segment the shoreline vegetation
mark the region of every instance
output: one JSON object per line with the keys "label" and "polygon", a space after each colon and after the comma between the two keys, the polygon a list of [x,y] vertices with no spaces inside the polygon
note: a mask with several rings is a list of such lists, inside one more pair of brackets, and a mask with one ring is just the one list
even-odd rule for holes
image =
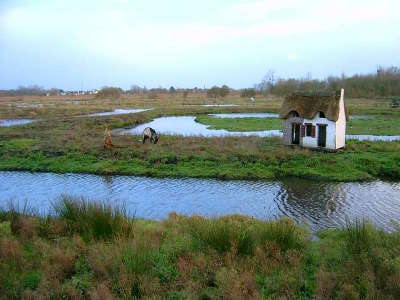
{"label": "shoreline vegetation", "polygon": [[164,221],[150,221],[129,217],[123,207],[113,208],[104,203],[64,197],[53,203],[52,213],[39,215],[25,207],[19,209],[10,205],[9,210],[0,210],[0,299],[72,298],[77,299],[136,299],[140,298],[189,299],[398,299],[400,295],[400,231],[385,232],[364,221],[349,222],[344,228],[319,231],[314,239],[306,227],[297,225],[292,220],[285,218],[275,221],[263,221],[248,217],[236,215],[210,219],[197,216],[188,217],[172,213]]}
{"label": "shoreline vegetation", "polygon": [[[158,93],[155,98],[144,95],[122,95],[117,99],[100,99],[90,95],[72,96],[44,96],[0,97],[0,118],[29,118],[42,120],[24,126],[0,127],[0,170],[17,170],[65,173],[74,172],[78,173],[111,174],[162,177],[188,177],[225,179],[274,180],[289,177],[328,181],[359,181],[381,179],[400,180],[400,142],[370,142],[348,141],[345,149],[332,153],[283,145],[281,138],[237,137],[214,138],[170,136],[162,135],[157,145],[142,144],[137,136],[113,135],[112,139],[116,147],[112,150],[103,150],[104,124],[108,123],[112,129],[131,127],[148,122],[160,116],[185,115],[196,115],[200,122],[213,122],[213,127],[231,130],[258,130],[270,126],[277,129],[283,123],[278,119],[219,119],[206,116],[211,113],[254,112],[278,112],[283,98],[256,96],[256,101],[252,103],[238,94],[232,94],[222,99],[209,99],[205,93],[190,93],[185,96],[179,93],[168,94]],[[350,122],[349,133],[390,134],[400,134],[400,110],[390,108],[391,99],[347,99],[346,104],[352,114],[374,116],[374,119],[355,119]],[[152,108],[152,110],[133,114],[91,117],[77,117],[98,112],[111,111],[119,108]],[[221,104],[225,103],[239,105],[234,107],[204,107],[203,104]]]}
{"label": "shoreline vegetation", "polygon": [[96,147],[90,147],[90,140],[78,147],[71,147],[43,144],[43,140],[20,138],[0,142],[0,171],[33,171],[63,173],[87,173],[103,175],[129,175],[159,177],[215,178],[225,180],[239,179],[256,180],[278,180],[285,177],[290,177],[326,181],[361,181],[381,179],[392,180],[400,180],[400,142],[369,142],[349,141],[345,149],[334,153],[284,146],[280,138],[234,137],[215,138],[162,136],[158,145],[143,145],[138,141],[131,142],[136,137],[117,136],[113,137],[113,144],[120,145],[112,150],[104,150],[101,146],[101,136],[96,137]]}

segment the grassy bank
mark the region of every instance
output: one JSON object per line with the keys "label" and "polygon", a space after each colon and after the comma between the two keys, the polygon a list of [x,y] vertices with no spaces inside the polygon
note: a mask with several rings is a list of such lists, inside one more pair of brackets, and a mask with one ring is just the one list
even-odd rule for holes
{"label": "grassy bank", "polygon": [[[231,112],[262,112],[279,110],[281,99],[275,98],[262,98],[256,100],[255,104],[250,104],[248,99],[233,96],[224,100],[218,99],[208,99],[202,94],[193,94],[184,101],[177,96],[163,95],[154,99],[139,97],[123,97],[117,100],[108,99],[72,98],[31,97],[27,98],[0,98],[0,118],[28,117],[42,119],[29,125],[4,128],[0,126],[0,170],[16,170],[95,173],[100,174],[123,174],[151,176],[195,177],[229,179],[278,179],[284,177],[298,177],[319,180],[344,181],[369,180],[378,178],[399,180],[400,176],[400,142],[382,143],[349,141],[345,150],[334,153],[329,153],[285,146],[279,138],[236,137],[214,138],[167,136],[162,135],[158,145],[142,144],[137,136],[113,136],[113,142],[117,147],[111,151],[103,150],[104,123],[108,122],[112,129],[142,124],[162,115],[197,115],[200,122],[213,122],[214,128],[227,128],[231,130],[259,130],[281,126],[281,121],[277,119],[219,119],[206,117],[208,113]],[[352,120],[355,127],[349,127],[350,133],[363,133],[355,130],[363,130],[366,134],[378,129],[382,134],[391,128],[395,134],[398,110],[390,109],[386,100],[372,99],[356,99],[348,101],[350,109],[357,110],[359,114],[374,113],[384,117],[374,120]],[[153,110],[141,113],[100,117],[75,117],[91,113],[112,110],[116,108],[154,108]],[[240,105],[235,107],[205,107],[200,105],[230,103]],[[21,108],[22,103],[29,104],[43,104],[40,108]],[[383,127],[368,125],[387,118]]]}
{"label": "grassy bank", "polygon": [[311,238],[306,228],[297,226],[289,219],[265,222],[242,216],[229,216],[216,219],[209,219],[171,214],[168,219],[161,222],[138,220],[127,217],[123,209],[113,209],[104,204],[66,198],[55,203],[54,212],[48,216],[38,216],[28,211],[9,210],[0,212],[0,299],[49,299],[138,299],[314,299],[396,299],[400,297],[400,232],[389,233],[381,231],[366,223],[355,222],[346,228],[319,232],[317,240]]}
{"label": "grassy bank", "polygon": [[81,144],[77,147],[50,145],[43,145],[41,140],[21,138],[0,142],[0,170],[24,170],[35,171],[93,173],[98,174],[119,174],[161,177],[188,177],[234,179],[277,179],[285,177],[296,177],[320,180],[343,181],[369,180],[378,178],[400,179],[400,142],[364,142],[350,141],[346,150],[335,153],[329,153],[285,146],[280,138],[267,138],[263,139],[252,137],[246,138],[236,137],[220,139],[216,138],[184,138],[163,136],[157,145],[143,145],[134,137],[119,137],[113,141],[121,147],[110,151],[101,147],[102,141],[100,135],[95,143],[97,147],[90,147],[91,142],[86,140],[87,144]]}
{"label": "grassy bank", "polygon": [[196,121],[203,124],[210,125],[209,129],[224,129],[230,131],[252,131],[275,130],[281,130],[283,126],[282,124],[282,120],[278,118],[236,118],[238,119],[230,118],[218,118],[212,117],[205,115],[200,115],[196,117]]}
{"label": "grassy bank", "polygon": [[370,118],[358,119],[352,120],[348,123],[347,128],[349,134],[359,134],[382,135],[400,135],[400,116],[370,116]]}

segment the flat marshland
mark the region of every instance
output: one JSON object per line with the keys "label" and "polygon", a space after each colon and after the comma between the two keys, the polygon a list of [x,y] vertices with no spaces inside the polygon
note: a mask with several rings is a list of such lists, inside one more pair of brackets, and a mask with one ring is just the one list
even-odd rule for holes
{"label": "flat marshland", "polygon": [[173,214],[162,222],[139,220],[128,217],[122,208],[113,208],[101,202],[89,202],[82,199],[63,198],[54,203],[52,214],[38,215],[28,209],[11,208],[0,212],[0,299],[141,299],[398,299],[400,295],[400,231],[384,232],[365,222],[349,223],[345,228],[320,231],[313,240],[306,227],[296,225],[289,219],[265,222],[248,217],[232,216],[210,219],[197,216],[189,217]]}
{"label": "flat marshland", "polygon": [[[110,203],[65,197],[54,202],[52,211],[40,213],[16,205],[0,211],[0,299],[295,299],[398,299],[400,295],[400,233],[396,224],[390,233],[363,221],[353,221],[343,228],[323,230],[311,234],[306,225],[296,225],[291,219],[264,221],[237,215],[212,218],[171,214],[165,220],[157,221],[136,219],[131,213]],[[207,115],[215,113],[278,112],[283,99],[276,97],[257,97],[254,104],[234,94],[222,99],[210,99],[200,93],[189,94],[187,98],[176,92],[172,94],[124,96],[118,99],[97,99],[92,96],[0,97],[0,119],[31,119],[37,121],[26,125],[0,128],[0,170],[16,170],[138,175],[164,177],[193,177],[231,179],[272,179],[292,177],[331,181],[351,181],[400,178],[400,142],[373,142],[350,140],[344,149],[335,153],[284,146],[281,138],[175,136],[162,134],[158,144],[142,144],[140,136],[113,134],[114,149],[103,149],[103,136],[106,122],[114,129],[135,127],[162,116],[195,116],[197,122],[230,131],[251,131],[281,129],[282,123],[279,119],[248,118],[240,119],[217,119]],[[390,108],[390,99],[346,99],[346,104],[354,118],[348,124],[348,134],[368,134],[399,135],[400,110]],[[117,109],[153,109],[140,113],[88,117],[87,115]],[[220,104],[232,104],[237,106],[216,106]]]}
{"label": "flat marshland", "polygon": [[[38,121],[24,126],[0,127],[0,170],[18,170],[107,174],[123,174],[165,177],[195,177],[229,179],[273,179],[291,176],[321,180],[342,181],[368,180],[376,178],[398,179],[400,175],[400,142],[370,142],[348,141],[346,148],[335,153],[288,147],[282,144],[281,138],[238,137],[189,137],[162,135],[158,145],[142,145],[139,136],[125,136],[113,134],[113,143],[117,146],[112,151],[103,149],[104,123],[108,122],[112,129],[131,127],[148,122],[160,116],[186,115],[197,116],[197,122],[209,125],[214,129],[225,129],[229,131],[256,131],[282,128],[282,122],[278,119],[257,118],[239,119],[219,119],[206,116],[211,113],[254,112],[278,112],[282,101],[279,97],[257,97],[254,104],[236,94],[223,98],[211,99],[201,93],[190,93],[186,99],[179,93],[159,95],[124,95],[118,99],[97,99],[93,96],[0,97],[0,119],[11,119],[30,118]],[[400,134],[400,110],[391,108],[389,99],[345,99],[351,115],[361,116],[348,122],[348,134],[370,134],[391,135]],[[142,113],[90,117],[84,115],[112,110],[134,108],[153,109]],[[237,106],[206,106],[205,105],[232,104]]]}

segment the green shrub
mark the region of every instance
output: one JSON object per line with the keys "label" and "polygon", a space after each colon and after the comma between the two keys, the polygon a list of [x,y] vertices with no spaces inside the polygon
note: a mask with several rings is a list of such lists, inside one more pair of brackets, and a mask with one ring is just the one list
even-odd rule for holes
{"label": "green shrub", "polygon": [[248,98],[256,96],[256,90],[253,88],[249,88],[247,89],[243,89],[241,92],[240,96],[245,98],[246,97]]}
{"label": "green shrub", "polygon": [[162,283],[168,283],[174,280],[178,276],[178,272],[170,257],[169,257],[165,254],[160,252],[157,257],[153,270],[156,275]]}
{"label": "green shrub", "polygon": [[122,252],[122,263],[129,274],[133,274],[137,275],[146,273],[154,267],[157,256],[157,252],[153,250],[143,249],[136,249],[132,247],[126,247]]}
{"label": "green shrub", "polygon": [[120,98],[121,92],[122,91],[120,88],[112,87],[104,87],[96,94],[96,98],[104,99],[105,98]]}
{"label": "green shrub", "polygon": [[24,278],[23,281],[23,288],[27,289],[36,290],[39,285],[42,277],[42,273],[39,271],[32,271],[28,273],[27,273]]}
{"label": "green shrub", "polygon": [[192,223],[195,225],[191,228],[191,232],[194,238],[198,243],[201,248],[211,248],[215,250],[220,253],[223,253],[230,250],[232,246],[232,231],[229,223],[224,220],[209,220],[201,219],[200,221]]}
{"label": "green shrub", "polygon": [[277,221],[265,223],[259,225],[256,231],[258,241],[260,244],[264,244],[269,241],[273,241],[284,251],[291,249],[304,249],[306,242],[305,236],[306,232],[299,227],[291,220],[286,218],[283,218]]}
{"label": "green shrub", "polygon": [[364,252],[369,252],[373,244],[373,240],[377,233],[375,228],[370,224],[363,220],[361,221],[357,219],[352,223],[348,223],[345,229],[345,241],[347,250],[351,253],[355,255],[359,255]]}
{"label": "green shrub", "polygon": [[53,206],[57,217],[66,222],[71,234],[77,233],[86,239],[94,238],[95,239],[109,239],[120,235],[129,236],[132,231],[132,227],[126,216],[125,210],[112,207],[106,203],[96,202],[92,202],[82,199],[76,199],[67,197],[63,197],[60,201],[56,202]]}
{"label": "green shrub", "polygon": [[3,238],[11,236],[11,223],[9,221],[5,221],[0,223],[0,238]]}
{"label": "green shrub", "polygon": [[243,229],[239,231],[237,245],[237,251],[239,255],[253,255],[254,250],[256,241],[254,237],[254,235],[250,230],[246,229]]}

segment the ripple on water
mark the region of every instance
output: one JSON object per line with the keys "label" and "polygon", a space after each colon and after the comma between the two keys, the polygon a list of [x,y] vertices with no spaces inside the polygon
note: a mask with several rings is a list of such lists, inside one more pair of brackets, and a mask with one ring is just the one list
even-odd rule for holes
{"label": "ripple on water", "polygon": [[188,215],[198,214],[211,217],[232,214],[242,214],[265,220],[288,216],[301,223],[305,220],[313,230],[324,228],[345,226],[347,219],[362,218],[370,219],[379,226],[388,229],[392,228],[391,220],[400,220],[400,184],[378,181],[363,183],[328,183],[294,179],[279,181],[222,181],[210,179],[163,179],[129,176],[103,176],[80,174],[64,174],[17,172],[0,172],[0,206],[4,207],[12,200],[23,204],[25,200],[29,206],[40,211],[49,211],[52,202],[64,194],[100,201],[106,201],[112,205],[125,206],[128,212],[135,213],[137,217],[153,219],[164,219],[172,211]]}

